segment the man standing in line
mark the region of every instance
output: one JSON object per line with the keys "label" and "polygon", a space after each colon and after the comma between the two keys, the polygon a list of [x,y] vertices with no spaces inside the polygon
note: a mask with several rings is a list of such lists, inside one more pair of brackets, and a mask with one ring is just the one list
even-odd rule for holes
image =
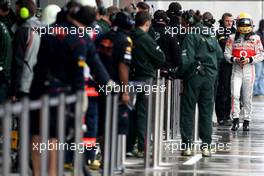
{"label": "man standing in line", "polygon": [[205,12],[202,17],[203,23],[198,22],[194,24],[195,29],[200,29],[198,33],[187,34],[187,35],[183,42],[182,51],[182,58],[180,66],[180,74],[183,75],[183,83],[184,88],[181,99],[180,120],[180,126],[183,148],[184,149],[182,153],[183,156],[188,156],[192,155],[193,141],[192,143],[193,125],[193,118],[195,111],[196,103],[198,103],[199,113],[199,136],[202,141],[201,151],[202,149],[202,156],[207,157],[211,157],[212,128],[212,120],[214,101],[214,85],[216,78],[218,69],[218,65],[223,56],[221,49],[215,37],[212,37],[212,28],[215,20],[210,12]]}
{"label": "man standing in line", "polygon": [[[131,36],[133,41],[134,47],[132,51],[132,61],[130,73],[130,80],[134,81],[145,82],[151,78],[155,78],[155,70],[161,66],[163,66],[165,62],[165,56],[163,52],[157,44],[154,39],[152,39],[148,33],[151,23],[151,17],[149,13],[143,11],[137,13],[135,20],[135,28],[132,32]],[[137,94],[137,99],[134,114],[130,118],[129,125],[133,125],[129,129],[128,141],[127,150],[127,156],[131,156],[133,155],[132,151],[137,137],[138,139],[138,151],[136,155],[139,157],[143,157],[146,125],[146,110],[145,93],[141,92]]]}
{"label": "man standing in line", "polygon": [[[225,125],[230,126],[231,124],[230,118],[231,104],[231,93],[230,86],[232,70],[232,64],[228,63],[228,62],[224,60],[220,63],[219,67],[218,78],[216,85],[217,84],[215,105],[215,109],[217,118],[217,121],[219,125]],[[221,20],[219,20],[220,24],[220,28],[217,32],[217,38],[220,45],[224,53],[226,42],[227,40],[230,35],[235,33],[237,31],[236,30],[233,25],[234,24],[234,20],[232,14],[228,13],[224,13]]]}

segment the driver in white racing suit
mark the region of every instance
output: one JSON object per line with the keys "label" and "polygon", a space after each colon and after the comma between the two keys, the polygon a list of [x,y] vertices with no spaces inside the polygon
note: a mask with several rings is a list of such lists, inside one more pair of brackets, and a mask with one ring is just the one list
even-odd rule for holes
{"label": "driver in white racing suit", "polygon": [[[240,13],[237,19],[237,30],[236,34],[230,35],[225,48],[225,58],[229,63],[233,64],[231,80],[231,117],[233,120],[232,131],[237,131],[239,127],[240,101],[240,94],[242,93],[244,116],[243,131],[249,131],[249,123],[251,119],[252,109],[252,96],[255,74],[255,68],[254,64],[263,60],[264,58],[263,51],[263,47],[259,36],[253,33],[253,23],[252,19],[250,15],[246,13]],[[240,91],[242,87],[242,92]]]}

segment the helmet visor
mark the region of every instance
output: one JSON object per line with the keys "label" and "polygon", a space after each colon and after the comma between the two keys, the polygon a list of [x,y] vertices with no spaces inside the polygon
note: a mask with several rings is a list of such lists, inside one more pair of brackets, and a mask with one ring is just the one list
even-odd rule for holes
{"label": "helmet visor", "polygon": [[237,22],[237,26],[240,27],[248,27],[252,26],[252,20],[248,18],[243,18],[245,19],[239,19]]}

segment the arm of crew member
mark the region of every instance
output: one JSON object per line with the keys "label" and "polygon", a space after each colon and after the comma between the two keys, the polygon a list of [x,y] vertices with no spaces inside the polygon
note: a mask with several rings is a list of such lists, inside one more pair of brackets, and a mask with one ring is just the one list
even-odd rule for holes
{"label": "arm of crew member", "polygon": [[125,87],[125,92],[122,92],[121,99],[124,104],[128,104],[129,102],[129,94],[126,86],[128,86],[129,76],[129,67],[126,63],[122,62],[120,62],[119,66],[118,70],[119,68],[119,77],[121,84],[121,85]]}
{"label": "arm of crew member", "polygon": [[227,62],[232,64],[233,62],[234,64],[235,59],[238,59],[232,56],[232,52],[233,46],[232,48],[233,43],[233,39],[229,37],[226,43],[225,48],[224,55],[225,59]]}
{"label": "arm of crew member", "polygon": [[182,51],[180,65],[178,73],[179,75],[183,76],[184,74],[195,61],[195,54],[196,56],[195,49],[195,43],[194,36],[192,35],[187,35],[183,42],[182,47]]}
{"label": "arm of crew member", "polygon": [[250,58],[249,59],[249,63],[255,64],[256,63],[260,62],[264,60],[264,55],[263,46],[262,44],[259,36],[256,37],[258,37],[256,43],[255,49],[256,53],[256,55]]}
{"label": "arm of crew member", "polygon": [[216,46],[217,44],[216,48],[217,46],[217,52],[216,50],[217,54],[218,64],[222,61],[224,57],[222,49],[220,46],[220,45],[216,40]]}
{"label": "arm of crew member", "polygon": [[97,80],[100,84],[107,84],[108,81],[111,80],[110,76],[105,67],[101,61],[98,54],[96,53],[94,53],[94,55],[88,58],[87,59],[87,63],[90,67],[92,72],[95,76]]}
{"label": "arm of crew member", "polygon": [[27,42],[28,34],[27,29],[21,28],[20,30],[19,28],[15,34],[15,35],[13,43],[13,56],[11,73],[11,96],[16,96],[16,94],[20,85],[21,77],[23,69],[25,56],[27,46]]}
{"label": "arm of crew member", "polygon": [[144,43],[146,51],[147,51],[149,56],[150,56],[151,60],[151,61],[155,66],[156,67],[160,67],[164,65],[165,63],[165,55],[164,53],[154,40],[151,40],[151,41]]}

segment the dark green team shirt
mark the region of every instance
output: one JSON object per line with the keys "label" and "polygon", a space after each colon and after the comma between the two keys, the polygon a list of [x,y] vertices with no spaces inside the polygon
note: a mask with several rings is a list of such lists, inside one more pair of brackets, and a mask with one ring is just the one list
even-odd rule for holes
{"label": "dark green team shirt", "polygon": [[3,72],[6,79],[8,80],[10,79],[11,71],[12,52],[11,38],[9,34],[8,30],[4,23],[0,22],[0,68],[1,72],[0,73]]}
{"label": "dark green team shirt", "polygon": [[139,28],[135,28],[132,32],[131,37],[133,41],[132,60],[131,79],[136,80],[141,80],[143,81],[153,77],[155,77],[156,74],[155,69],[160,67],[164,65],[165,63],[165,56],[163,52],[157,44],[155,40],[151,38],[149,34],[143,31]]}
{"label": "dark green team shirt", "polygon": [[111,27],[105,20],[101,19],[97,21],[97,23],[102,29],[102,31],[104,34],[110,31]]}
{"label": "dark green team shirt", "polygon": [[211,36],[209,33],[207,36],[206,28],[208,28],[199,23],[194,27],[198,27],[202,29],[204,33],[196,33],[188,34],[184,40],[183,42],[182,51],[182,57],[180,67],[180,75],[182,75],[184,79],[188,77],[195,71],[197,64],[199,60],[205,68],[206,75],[213,79],[213,80],[216,78],[218,67],[219,62],[223,59],[223,55],[222,50],[216,38]]}

